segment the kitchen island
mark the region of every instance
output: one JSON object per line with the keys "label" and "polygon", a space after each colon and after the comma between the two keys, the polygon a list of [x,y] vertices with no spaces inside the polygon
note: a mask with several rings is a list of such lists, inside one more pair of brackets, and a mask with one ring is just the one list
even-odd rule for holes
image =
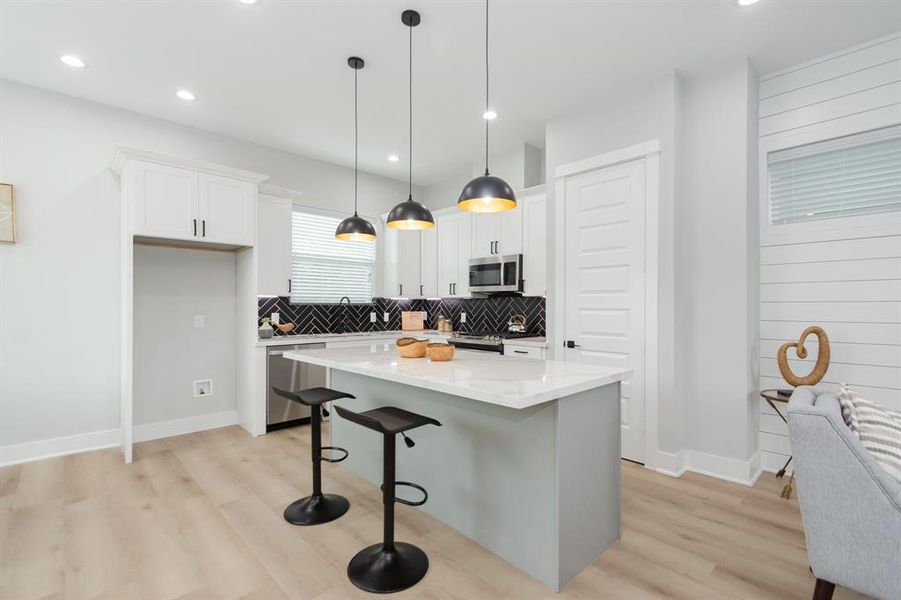
{"label": "kitchen island", "polygon": [[[356,399],[341,400],[339,404],[357,412],[384,406],[395,406],[440,420],[444,427],[427,427],[411,432],[416,444],[412,450],[400,445],[397,452],[397,479],[411,481],[428,488],[430,500],[421,509],[558,591],[620,537],[620,381],[632,376],[629,370],[574,363],[506,357],[486,352],[458,350],[451,362],[399,358],[392,343],[375,343],[363,346],[286,352],[285,358],[328,367],[331,387],[355,395]],[[373,432],[333,415],[330,426],[331,444],[348,449],[350,457],[340,465],[380,486],[382,476],[381,439]]]}

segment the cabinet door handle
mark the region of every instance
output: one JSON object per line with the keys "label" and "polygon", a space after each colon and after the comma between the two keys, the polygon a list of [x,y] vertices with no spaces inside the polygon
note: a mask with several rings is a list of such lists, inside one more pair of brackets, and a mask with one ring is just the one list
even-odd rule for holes
{"label": "cabinet door handle", "polygon": [[450,282],[448,285],[448,291],[449,295],[452,295],[452,285]]}
{"label": "cabinet door handle", "polygon": [[424,295],[423,290],[423,284],[420,284],[420,296],[422,296]]}
{"label": "cabinet door handle", "polygon": [[403,288],[402,284],[399,284],[399,296],[403,296]]}
{"label": "cabinet door handle", "polygon": [[205,220],[206,219],[202,220],[202,237],[205,237]]}
{"label": "cabinet door handle", "polygon": [[514,350],[514,353],[521,354],[528,354],[528,352],[527,351],[519,350]]}
{"label": "cabinet door handle", "polygon": [[292,281],[289,277],[288,284],[288,289],[289,295],[292,291]]}
{"label": "cabinet door handle", "polygon": [[193,234],[196,238],[197,234],[197,219],[193,219]]}

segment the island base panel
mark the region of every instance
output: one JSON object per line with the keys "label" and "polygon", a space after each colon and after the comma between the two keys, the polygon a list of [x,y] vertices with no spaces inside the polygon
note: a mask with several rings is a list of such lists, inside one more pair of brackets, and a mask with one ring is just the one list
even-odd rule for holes
{"label": "island base panel", "polygon": [[[339,401],[350,410],[363,411],[383,406],[395,406],[437,419],[444,427],[425,427],[409,433],[416,447],[396,447],[396,479],[417,483],[429,490],[429,502],[420,508],[557,591],[617,539],[620,528],[620,447],[619,384],[615,383],[525,409],[513,409],[433,391],[331,369],[331,386],[357,396]],[[331,443],[347,448],[350,456],[341,465],[378,486],[382,485],[382,436],[333,416],[330,427]]]}

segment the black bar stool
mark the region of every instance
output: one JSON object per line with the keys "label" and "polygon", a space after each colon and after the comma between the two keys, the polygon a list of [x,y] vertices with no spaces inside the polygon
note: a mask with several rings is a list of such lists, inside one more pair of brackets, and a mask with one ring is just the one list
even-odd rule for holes
{"label": "black bar stool", "polygon": [[[383,466],[384,542],[366,547],[354,556],[348,566],[348,578],[359,588],[369,592],[388,593],[404,590],[414,585],[423,578],[428,569],[428,558],[422,550],[412,544],[394,541],[394,503],[399,502],[412,506],[421,506],[428,500],[428,493],[423,487],[413,483],[395,480],[395,452],[396,436],[399,432],[404,438],[407,447],[412,448],[415,444],[403,432],[428,424],[442,426],[437,420],[394,407],[385,407],[357,413],[336,405],[339,416],[383,434],[384,449]],[[415,488],[423,493],[423,498],[417,502],[394,497],[397,485]]]}
{"label": "black bar stool", "polygon": [[[349,453],[343,448],[328,446],[323,447],[321,441],[321,425],[323,413],[327,416],[328,412],[321,404],[343,398],[355,398],[353,395],[323,387],[310,388],[292,392],[273,387],[273,391],[279,395],[310,407],[311,411],[311,438],[313,481],[313,492],[310,496],[294,501],[284,510],[284,519],[295,525],[314,525],[329,522],[338,518],[349,509],[349,501],[342,496],[333,494],[321,494],[321,461],[337,463],[346,459]],[[343,456],[336,458],[329,458],[322,456],[322,450],[343,452]]]}

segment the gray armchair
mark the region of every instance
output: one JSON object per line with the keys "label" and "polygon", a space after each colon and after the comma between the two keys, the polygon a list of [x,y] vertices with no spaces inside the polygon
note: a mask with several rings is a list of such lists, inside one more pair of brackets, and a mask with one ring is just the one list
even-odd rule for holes
{"label": "gray armchair", "polygon": [[829,600],[836,584],[884,600],[901,600],[901,484],[881,467],[844,423],[837,396],[821,387],[799,387],[793,394],[788,405],[788,420],[800,506],[806,536],[809,562],[816,579],[813,600]]}

